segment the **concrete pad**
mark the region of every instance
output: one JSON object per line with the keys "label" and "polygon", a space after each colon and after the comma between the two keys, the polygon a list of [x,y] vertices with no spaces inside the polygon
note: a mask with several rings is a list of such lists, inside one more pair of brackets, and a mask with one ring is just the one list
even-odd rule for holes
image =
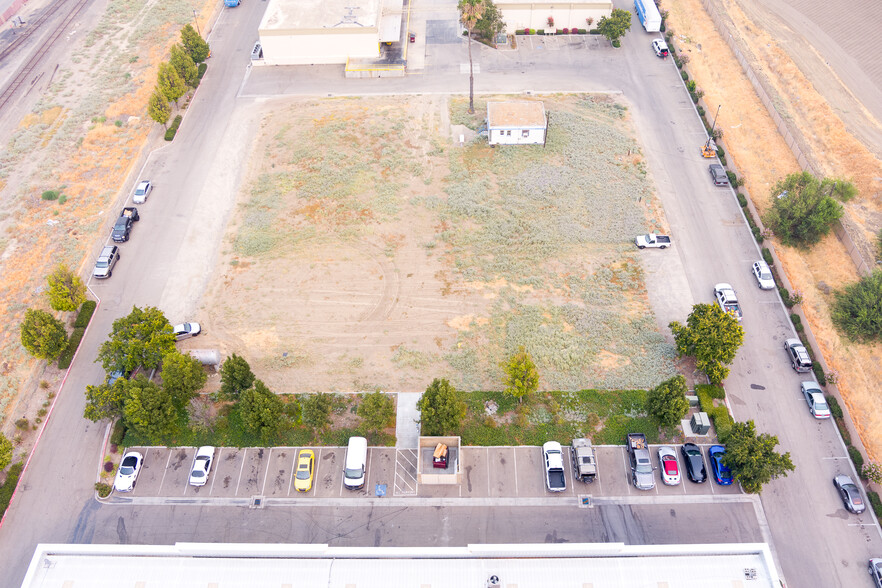
{"label": "concrete pad", "polygon": [[489,497],[490,469],[487,463],[488,459],[488,448],[478,447],[463,447],[461,452],[463,480],[461,494],[466,497]]}
{"label": "concrete pad", "polygon": [[487,456],[487,465],[489,469],[489,496],[498,497],[516,495],[517,491],[517,487],[515,471],[515,453],[513,447],[493,447],[488,449]]}
{"label": "concrete pad", "polygon": [[131,447],[126,452],[133,451],[140,453],[144,458],[141,469],[132,492],[117,495],[130,496],[158,496],[168,460],[171,452],[165,448],[147,448]]}
{"label": "concrete pad", "polygon": [[368,449],[367,467],[364,491],[369,496],[376,497],[376,485],[386,485],[386,496],[392,496],[395,478],[395,466],[396,462],[395,449],[391,448],[381,448],[376,447]]}
{"label": "concrete pad", "polygon": [[418,490],[418,496],[425,498],[455,498],[468,497],[466,494],[462,484],[439,485],[427,484],[420,484]]}
{"label": "concrete pad", "polygon": [[166,468],[165,478],[160,489],[160,496],[171,497],[182,497],[186,489],[193,458],[195,454],[196,448],[192,447],[183,447],[181,448],[172,448],[170,459]]}
{"label": "concrete pad", "polygon": [[422,393],[398,393],[396,407],[396,447],[401,448],[417,448],[420,434],[420,427],[419,423],[420,415],[416,405]]}
{"label": "concrete pad", "polygon": [[317,497],[330,497],[337,498],[342,496],[342,482],[345,453],[346,449],[342,447],[324,447],[318,449],[316,453],[316,468],[313,495]]}
{"label": "concrete pad", "polygon": [[265,475],[267,463],[269,457],[270,449],[264,448],[248,448],[244,457],[244,467],[240,476],[237,482],[238,486],[236,493],[236,497],[248,497],[262,495],[262,491],[265,479]]}
{"label": "concrete pad", "polygon": [[271,455],[268,460],[265,477],[265,485],[261,494],[268,497],[287,497],[290,492],[295,492],[291,486],[291,480],[295,466],[297,456],[299,452],[296,448],[288,447],[273,448]]}
{"label": "concrete pad", "polygon": [[214,471],[209,482],[209,494],[213,497],[232,497],[236,496],[236,490],[239,478],[243,470],[245,449],[233,448],[220,448],[215,458]]}
{"label": "concrete pad", "polygon": [[511,496],[534,497],[544,496],[548,493],[545,487],[544,462],[540,447],[529,446],[514,448],[514,453],[517,478],[515,487],[516,491],[510,494]]}

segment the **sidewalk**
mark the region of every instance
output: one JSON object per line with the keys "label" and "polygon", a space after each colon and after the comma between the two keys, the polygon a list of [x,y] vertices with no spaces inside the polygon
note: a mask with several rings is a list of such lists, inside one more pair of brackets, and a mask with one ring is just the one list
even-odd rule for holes
{"label": "sidewalk", "polygon": [[398,393],[397,406],[396,435],[396,448],[408,448],[417,449],[420,431],[419,421],[420,417],[416,405],[422,393]]}

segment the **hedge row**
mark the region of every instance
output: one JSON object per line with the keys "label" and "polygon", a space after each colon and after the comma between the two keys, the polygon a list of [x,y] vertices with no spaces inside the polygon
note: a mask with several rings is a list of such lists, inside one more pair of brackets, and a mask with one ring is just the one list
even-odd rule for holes
{"label": "hedge row", "polygon": [[714,399],[719,399],[721,400],[725,398],[725,391],[721,386],[705,385],[696,385],[695,389],[698,397],[701,410],[706,413],[712,419],[719,441],[724,443],[731,431],[734,424],[734,420],[730,414],[727,407],[723,404],[718,406],[714,405]]}
{"label": "hedge row", "polygon": [[0,487],[0,519],[2,517],[8,507],[23,469],[23,462],[18,462],[10,467],[8,471],[6,480]]}
{"label": "hedge row", "polygon": [[[558,35],[581,34],[599,34],[596,28],[591,30],[572,28],[573,29],[564,28],[552,34]],[[516,35],[545,35],[545,29],[517,29],[515,32]]]}
{"label": "hedge row", "polygon": [[85,330],[83,327],[76,327],[73,331],[68,342],[68,345],[58,358],[58,368],[65,371],[70,365],[77,349],[83,337]]}
{"label": "hedge row", "polygon": [[83,328],[87,327],[94,312],[97,306],[96,301],[86,300],[81,306],[74,324],[73,323],[74,328]]}
{"label": "hedge row", "polygon": [[198,65],[198,80],[200,83],[202,79],[207,70],[207,64],[203,62]]}
{"label": "hedge row", "polygon": [[165,137],[165,141],[172,141],[174,138],[178,129],[182,121],[182,115],[177,115],[173,121],[172,125],[166,130]]}

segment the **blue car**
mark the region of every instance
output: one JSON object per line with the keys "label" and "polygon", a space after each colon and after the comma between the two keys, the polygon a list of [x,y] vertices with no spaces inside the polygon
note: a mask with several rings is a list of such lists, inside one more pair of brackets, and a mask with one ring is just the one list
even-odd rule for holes
{"label": "blue car", "polygon": [[731,470],[723,464],[722,459],[726,451],[724,446],[720,445],[714,445],[709,448],[708,453],[714,478],[719,485],[730,485],[734,482]]}

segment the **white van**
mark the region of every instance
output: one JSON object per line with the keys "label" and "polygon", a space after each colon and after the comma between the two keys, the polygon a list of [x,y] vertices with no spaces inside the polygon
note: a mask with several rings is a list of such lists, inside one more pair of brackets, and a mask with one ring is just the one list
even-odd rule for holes
{"label": "white van", "polygon": [[360,489],[364,487],[366,466],[367,450],[367,440],[363,437],[351,437],[349,440],[345,462],[343,484],[350,489]]}

